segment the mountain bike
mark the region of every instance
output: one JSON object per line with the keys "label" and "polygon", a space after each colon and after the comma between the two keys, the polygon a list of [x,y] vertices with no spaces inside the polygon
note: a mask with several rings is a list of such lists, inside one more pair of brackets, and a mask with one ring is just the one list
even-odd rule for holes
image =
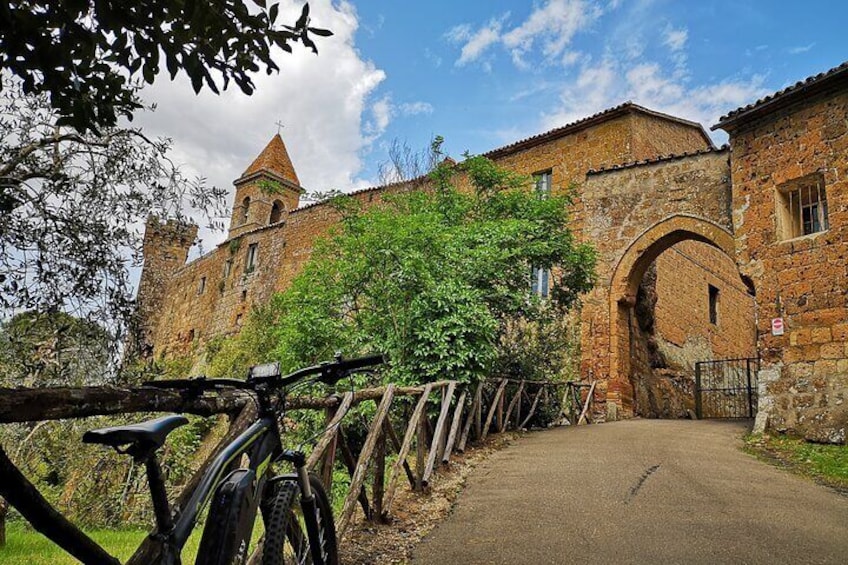
{"label": "mountain bike", "polygon": [[[208,512],[195,564],[225,565],[246,563],[254,523],[258,512],[262,513],[265,529],[261,560],[262,565],[281,565],[288,562],[319,565],[338,565],[338,552],[336,535],[330,502],[320,480],[306,472],[306,455],[302,451],[283,449],[281,423],[285,410],[285,398],[294,385],[318,382],[331,385],[351,374],[384,363],[383,356],[377,355],[345,360],[338,354],[334,361],[304,368],[287,375],[281,375],[278,362],[253,367],[246,380],[197,378],[148,382],[147,386],[179,390],[188,395],[230,388],[248,391],[257,403],[257,419],[214,458],[183,508],[171,509],[167,498],[164,478],[155,452],[164,444],[169,433],[188,422],[184,416],[170,415],[137,424],[94,430],[84,433],[83,442],[105,445],[132,456],[137,463],[145,465],[157,527],[151,535],[162,541],[164,550],[158,563],[169,565],[181,564],[180,554],[201,514],[208,504]],[[273,463],[288,462],[294,466],[295,473],[273,476]]]}

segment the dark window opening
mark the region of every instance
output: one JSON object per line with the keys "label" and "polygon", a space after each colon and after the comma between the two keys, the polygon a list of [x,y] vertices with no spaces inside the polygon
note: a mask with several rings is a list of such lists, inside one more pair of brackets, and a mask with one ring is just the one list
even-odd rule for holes
{"label": "dark window opening", "polygon": [[272,224],[280,222],[282,220],[282,216],[285,209],[281,201],[279,200],[275,200],[272,206],[272,208],[269,223]]}
{"label": "dark window opening", "polygon": [[242,224],[247,223],[249,215],[250,199],[249,197],[244,197],[242,204],[242,213],[241,222]]}
{"label": "dark window opening", "polygon": [[247,290],[243,290],[241,294],[241,302],[242,302],[246,301],[247,297]]}
{"label": "dark window opening", "polygon": [[709,319],[711,324],[718,325],[718,310],[719,296],[720,292],[718,288],[712,285],[708,285],[709,305]]}
{"label": "dark window opening", "polygon": [[202,278],[201,276],[198,286],[198,293],[199,295],[204,293],[205,292],[206,282],[206,278],[204,275]]}

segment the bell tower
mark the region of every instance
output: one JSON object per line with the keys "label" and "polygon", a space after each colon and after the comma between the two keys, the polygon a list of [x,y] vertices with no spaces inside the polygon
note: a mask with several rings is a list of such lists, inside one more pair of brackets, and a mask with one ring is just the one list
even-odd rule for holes
{"label": "bell tower", "polygon": [[300,195],[305,191],[301,186],[281,136],[277,133],[259,155],[234,183],[236,190],[232,212],[228,238],[234,238],[245,232],[264,226],[285,221],[289,212],[298,207]]}

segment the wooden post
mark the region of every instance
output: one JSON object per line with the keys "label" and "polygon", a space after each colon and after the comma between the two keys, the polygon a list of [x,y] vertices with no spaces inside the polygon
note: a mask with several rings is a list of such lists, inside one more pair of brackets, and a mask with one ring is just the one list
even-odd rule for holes
{"label": "wooden post", "polygon": [[[345,465],[352,480],[356,468],[356,461],[351,451],[342,428],[338,428],[338,447],[342,454],[342,458]],[[360,488],[357,498],[365,516],[370,519],[371,513],[371,507],[364,486]],[[349,489],[348,497],[351,491]]]}
{"label": "wooden post", "polygon": [[[496,429],[503,432],[504,420],[504,405],[506,393],[505,389],[498,397],[496,402],[497,406]],[[507,381],[505,378],[504,380],[505,384]]]}
{"label": "wooden post", "polygon": [[381,521],[383,514],[383,508],[385,480],[386,439],[386,433],[381,433],[375,448],[374,463],[374,473],[372,485],[373,511],[372,516],[372,520]]}
{"label": "wooden post", "polygon": [[439,416],[434,431],[430,450],[422,479],[422,485],[426,488],[438,457],[439,448],[450,406],[456,386],[456,382],[450,382],[446,393],[443,400]]}
{"label": "wooden post", "polygon": [[457,402],[454,412],[452,423],[442,458],[442,463],[448,463],[456,440],[460,425],[463,411],[467,394],[467,391],[463,390]]}
{"label": "wooden post", "polygon": [[593,396],[596,384],[597,381],[592,381],[583,409],[577,423],[579,425],[586,423],[587,415],[588,411],[593,399]]}
{"label": "wooden post", "polygon": [[507,379],[502,379],[493,399],[493,401],[488,413],[485,424],[483,428],[481,439],[485,439],[487,436],[495,414],[499,406],[502,406],[501,400],[507,383]]}
{"label": "wooden post", "polygon": [[[396,453],[400,453],[402,446],[388,417],[387,417],[384,423],[384,431],[388,437]],[[411,489],[415,487],[415,477],[408,463],[405,458],[401,461]]]}
{"label": "wooden post", "polygon": [[482,388],[483,384],[481,381],[477,387],[471,409],[467,416],[466,422],[456,451],[464,452],[467,441],[470,431],[472,423],[476,421],[478,412],[480,411],[480,407],[482,395]]}
{"label": "wooden post", "polygon": [[[420,422],[423,411],[424,412],[431,388],[428,383],[418,401],[409,422],[394,465],[390,475],[384,502],[384,513],[388,515],[394,497],[398,479],[399,471],[399,467],[401,463],[406,464],[406,458],[412,443],[413,438],[418,431],[420,435]],[[423,460],[419,465],[422,469],[418,471],[416,480],[413,484],[413,488],[420,488],[420,478],[423,472]],[[422,443],[419,438],[419,443]]]}
{"label": "wooden post", "polygon": [[[312,470],[321,460],[325,450],[329,447],[331,443],[335,446],[335,440],[340,423],[350,408],[353,400],[353,393],[348,391],[342,399],[341,404],[336,408],[328,407],[328,417],[332,412],[332,417],[330,417],[324,433],[314,448],[307,461],[307,469]],[[336,451],[333,448],[332,452]]]}
{"label": "wooden post", "polygon": [[386,388],[385,392],[372,422],[364,445],[357,461],[355,472],[351,480],[351,489],[345,501],[337,523],[337,528],[340,538],[349,525],[354,511],[357,494],[363,483],[377,441],[382,434],[383,422],[390,408],[394,393],[394,384],[389,384]]}
{"label": "wooden post", "polygon": [[534,398],[529,412],[524,421],[520,424],[520,428],[524,428],[531,419],[535,412],[538,403],[544,389],[544,385],[542,385],[539,390],[536,394]]}
{"label": "wooden post", "polygon": [[520,407],[520,400],[525,384],[523,380],[522,380],[516,393],[507,408],[504,421],[501,423],[501,427],[499,431],[502,432],[507,428],[513,411],[517,403]]}
{"label": "wooden post", "polygon": [[420,491],[424,489],[423,480],[424,471],[426,460],[427,428],[427,417],[426,412],[419,418],[417,430],[416,453],[416,490]]}
{"label": "wooden post", "polygon": [[481,382],[477,390],[477,399],[474,400],[477,402],[477,409],[475,419],[475,436],[478,441],[482,439],[483,409],[483,392],[484,382]]}

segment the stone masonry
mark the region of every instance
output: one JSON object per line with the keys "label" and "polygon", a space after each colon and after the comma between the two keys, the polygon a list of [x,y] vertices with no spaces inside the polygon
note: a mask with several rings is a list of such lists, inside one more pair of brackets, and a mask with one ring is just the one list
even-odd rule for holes
{"label": "stone masonry", "polygon": [[[628,103],[484,154],[500,165],[526,175],[549,173],[553,192],[573,190],[572,225],[576,235],[599,249],[598,284],[583,300],[581,317],[582,377],[598,380],[595,399],[599,417],[681,417],[691,408],[693,364],[699,360],[762,355],[761,416],[771,427],[823,441],[844,441],[848,387],[848,199],[846,188],[848,137],[848,68],[842,66],[726,116],[719,125],[730,133],[730,148],[715,148],[701,125]],[[139,294],[143,334],[139,351],[153,358],[196,355],[209,339],[238,332],[252,305],[261,304],[286,287],[308,258],[315,242],[339,220],[331,205],[318,204],[299,207],[300,184],[281,137],[276,136],[237,181],[229,238],[209,254],[185,265],[185,257],[193,235],[192,229],[151,219],[145,243],[145,263]],[[424,188],[426,179],[368,189],[352,194],[364,206],[379,204],[386,193]],[[809,194],[793,208],[796,182],[806,187],[812,177],[826,196],[817,209]],[[783,238],[787,230],[810,229],[812,209],[828,228],[806,236]],[[787,327],[784,336],[771,336],[771,319],[782,317]],[[709,313],[710,296],[720,297]]]}

